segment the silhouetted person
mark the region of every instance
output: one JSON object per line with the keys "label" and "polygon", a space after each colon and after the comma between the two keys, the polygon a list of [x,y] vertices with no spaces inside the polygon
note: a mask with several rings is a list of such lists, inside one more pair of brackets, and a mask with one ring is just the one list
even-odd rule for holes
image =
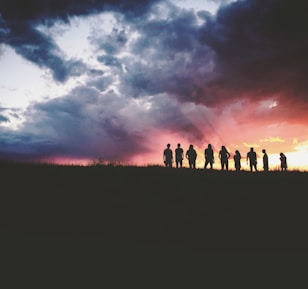
{"label": "silhouetted person", "polygon": [[183,149],[182,149],[180,144],[178,144],[176,149],[175,150],[176,166],[178,169],[179,165],[182,169],[182,163],[184,156],[184,154]]}
{"label": "silhouetted person", "polygon": [[193,147],[192,143],[189,147],[189,148],[186,153],[186,157],[188,160],[190,169],[191,168],[196,168],[196,162],[197,154],[194,148]]}
{"label": "silhouetted person", "polygon": [[269,170],[268,161],[268,156],[265,149],[262,150],[263,156],[263,167],[264,171],[268,171]]}
{"label": "silhouetted person", "polygon": [[250,170],[251,171],[252,171],[254,167],[255,171],[257,171],[257,157],[256,153],[253,148],[250,148],[250,150],[247,154],[246,162],[247,161],[249,160]]}
{"label": "silhouetted person", "polygon": [[237,171],[239,171],[241,170],[241,155],[239,151],[237,149],[235,152],[234,158],[233,156],[235,169]]}
{"label": "silhouetted person", "polygon": [[208,144],[208,147],[206,148],[204,152],[205,158],[205,163],[204,168],[206,169],[208,165],[209,164],[210,164],[210,168],[213,169],[214,158],[214,154],[211,144]]}
{"label": "silhouetted person", "polygon": [[173,153],[171,149],[170,148],[170,144],[167,144],[167,148],[164,150],[163,155],[163,160],[166,167],[172,167],[173,157]]}
{"label": "silhouetted person", "polygon": [[230,158],[230,154],[225,147],[226,146],[222,146],[220,151],[219,152],[219,156],[221,163],[221,169],[224,170],[224,169],[228,170],[228,159]]}
{"label": "silhouetted person", "polygon": [[287,157],[282,153],[280,153],[280,154],[281,170],[284,171],[288,170],[287,169]]}

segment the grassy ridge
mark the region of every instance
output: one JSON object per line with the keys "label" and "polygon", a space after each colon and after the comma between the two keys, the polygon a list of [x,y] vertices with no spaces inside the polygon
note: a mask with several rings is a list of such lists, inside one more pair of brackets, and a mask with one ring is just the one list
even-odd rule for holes
{"label": "grassy ridge", "polygon": [[1,175],[0,208],[0,238],[2,273],[1,284],[9,284],[4,288],[21,288],[31,284],[31,288],[124,288],[133,284],[145,288],[198,288],[202,287],[217,288],[228,288],[233,285],[242,288],[275,288],[281,284],[285,287],[300,287],[307,283],[305,263],[307,259],[307,241],[306,226],[308,215],[306,208],[307,194],[305,189],[307,174],[294,172],[242,173],[183,169],[179,170],[153,167],[89,166],[14,165],[1,163],[0,167]]}
{"label": "grassy ridge", "polygon": [[181,169],[169,169],[158,167],[92,166],[87,167],[71,166],[1,164],[2,189],[0,198],[1,210],[0,231],[9,232],[42,233],[57,236],[83,236],[98,237],[107,240],[132,240],[158,242],[202,248],[209,251],[295,251],[306,250],[307,238],[305,228],[308,217],[306,206],[308,198],[305,188],[308,173],[296,172],[242,173]]}

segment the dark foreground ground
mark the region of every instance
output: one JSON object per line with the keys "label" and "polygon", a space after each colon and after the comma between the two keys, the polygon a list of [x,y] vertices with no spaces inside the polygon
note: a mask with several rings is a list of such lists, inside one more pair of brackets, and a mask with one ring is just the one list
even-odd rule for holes
{"label": "dark foreground ground", "polygon": [[[0,220],[1,260],[10,276],[10,282],[35,282],[43,288],[55,282],[55,288],[64,288],[84,284],[83,288],[93,288],[96,283],[121,288],[139,284],[144,288],[175,288],[180,284],[187,288],[198,288],[195,284],[212,284],[210,288],[222,288],[233,285],[242,285],[246,288],[275,288],[279,282],[300,288],[295,283],[304,284],[300,277],[307,269],[308,236],[307,231],[308,209],[307,173],[294,172],[242,173],[181,169],[99,166],[84,167],[66,166],[0,164],[1,175]],[[268,278],[267,287],[262,278]]]}

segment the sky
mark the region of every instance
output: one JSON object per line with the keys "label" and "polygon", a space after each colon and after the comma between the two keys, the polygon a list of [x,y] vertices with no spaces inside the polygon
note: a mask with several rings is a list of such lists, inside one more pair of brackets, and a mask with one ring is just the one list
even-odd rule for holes
{"label": "sky", "polygon": [[279,165],[279,153],[283,152],[287,156],[290,169],[308,170],[308,56],[308,19],[306,15],[306,1],[270,0],[142,0],[33,0],[30,7],[24,0],[0,0],[0,159],[27,161],[45,161],[57,163],[84,164],[99,162],[112,162],[136,165],[163,164],[163,151],[169,142],[173,151],[179,142],[185,152],[192,143],[198,152],[197,167],[202,168],[204,164],[204,150],[210,142],[215,150],[215,167],[220,168],[218,152],[223,144],[233,156],[236,149],[242,154],[243,169],[248,168],[245,155],[253,146],[259,157],[259,168],[262,168],[262,149],[267,149],[270,169],[277,169]]}

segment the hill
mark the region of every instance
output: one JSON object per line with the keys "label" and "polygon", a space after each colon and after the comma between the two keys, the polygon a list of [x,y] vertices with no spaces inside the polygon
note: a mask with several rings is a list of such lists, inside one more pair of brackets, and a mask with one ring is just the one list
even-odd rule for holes
{"label": "hill", "polygon": [[1,230],[41,233],[60,235],[95,236],[108,239],[160,241],[204,247],[209,250],[247,250],[251,251],[274,250],[297,250],[306,249],[307,240],[304,229],[308,215],[306,208],[308,198],[305,188],[307,173],[293,172],[272,172],[266,173],[228,172],[181,169],[170,169],[156,167],[88,166],[90,167],[39,165],[6,165],[1,167],[2,184],[1,197],[2,213]]}
{"label": "hill", "polygon": [[[244,288],[254,288],[250,285],[263,286],[265,277],[277,285],[277,278],[284,284],[293,285],[302,281],[297,274],[302,270],[299,264],[306,259],[307,243],[306,224],[308,219],[306,182],[308,173],[296,172],[242,173],[153,167],[94,166],[87,167],[17,164],[1,164],[0,222],[1,260],[5,262],[6,276],[12,275],[11,281],[38,280],[39,284],[69,287],[73,285],[88,288],[96,284],[111,285],[116,288],[141,282],[143,288],[173,288],[181,284],[186,288],[194,288],[201,284],[215,284],[214,288],[223,288],[232,284],[245,284]],[[286,279],[292,270],[297,277]],[[16,274],[24,278],[16,279]],[[62,277],[67,283],[63,286]]]}

